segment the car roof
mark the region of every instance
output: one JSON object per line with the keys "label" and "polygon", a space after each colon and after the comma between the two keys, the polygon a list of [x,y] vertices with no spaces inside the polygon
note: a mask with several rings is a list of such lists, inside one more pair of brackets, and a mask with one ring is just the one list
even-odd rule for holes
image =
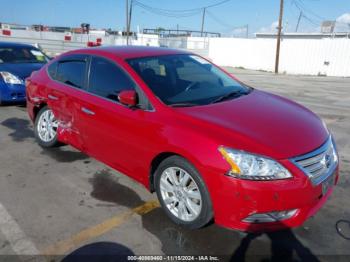
{"label": "car roof", "polygon": [[4,48],[9,47],[26,47],[35,48],[35,46],[28,44],[19,43],[15,42],[1,42],[0,40],[0,47]]}
{"label": "car roof", "polygon": [[134,58],[148,57],[155,56],[163,55],[182,54],[190,54],[192,53],[182,50],[159,47],[137,46],[102,46],[104,47],[99,47],[87,48],[73,51],[72,53],[97,53],[101,52],[102,53],[106,53],[115,55],[124,60]]}

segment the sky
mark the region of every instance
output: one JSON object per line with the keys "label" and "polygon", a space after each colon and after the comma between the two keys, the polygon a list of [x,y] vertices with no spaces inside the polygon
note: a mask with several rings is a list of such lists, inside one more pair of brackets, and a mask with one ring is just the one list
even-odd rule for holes
{"label": "sky", "polygon": [[[0,22],[23,24],[39,24],[60,26],[79,27],[82,22],[90,23],[92,28],[111,28],[121,30],[125,29],[125,0],[0,0]],[[232,0],[220,5],[208,8],[205,18],[204,30],[223,33],[229,35],[238,35],[244,31],[238,27],[249,25],[249,32],[267,32],[275,30],[279,12],[279,0]],[[350,11],[350,0],[285,0],[284,17],[284,31],[294,33],[301,8],[304,15],[300,21],[299,32],[319,31],[321,19],[338,20],[337,31],[350,31]],[[132,29],[143,28],[154,28],[158,27],[176,29],[177,25],[182,29],[200,30],[202,15],[200,11],[193,16],[180,18],[166,17],[150,12],[134,4],[132,20]],[[149,6],[165,9],[179,10],[199,8],[220,2],[223,0],[137,0]]]}

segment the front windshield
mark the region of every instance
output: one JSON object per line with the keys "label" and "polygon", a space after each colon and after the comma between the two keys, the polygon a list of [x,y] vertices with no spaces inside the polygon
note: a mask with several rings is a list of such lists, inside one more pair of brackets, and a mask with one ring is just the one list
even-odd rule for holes
{"label": "front windshield", "polygon": [[37,49],[28,47],[0,47],[0,63],[45,63],[49,60],[48,59],[42,52]]}
{"label": "front windshield", "polygon": [[240,83],[236,81],[221,70],[204,59],[195,55],[180,54],[182,55],[168,55],[162,56],[131,59],[127,60],[130,66],[136,71],[149,87],[165,104],[173,106],[183,106],[206,105],[212,103],[220,102],[227,99],[231,99],[243,95],[248,94],[250,89],[244,86]]}

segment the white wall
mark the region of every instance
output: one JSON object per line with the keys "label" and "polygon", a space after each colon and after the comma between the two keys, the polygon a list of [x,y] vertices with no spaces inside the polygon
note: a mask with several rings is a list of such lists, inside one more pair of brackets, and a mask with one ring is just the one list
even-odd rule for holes
{"label": "white wall", "polygon": [[209,38],[207,37],[187,37],[187,49],[193,49],[191,50],[202,49],[207,49],[209,44]]}
{"label": "white wall", "polygon": [[[350,39],[336,39],[326,38],[324,39],[284,39],[281,43],[280,64],[279,71],[289,74],[323,75],[332,76],[343,76],[350,77]],[[209,44],[209,58],[215,63],[222,66],[243,67],[248,69],[274,71],[276,43],[276,39],[249,39],[227,38],[211,38]],[[324,64],[329,61],[329,65]]]}
{"label": "white wall", "polygon": [[[138,34],[137,38],[131,38],[132,45],[166,46],[174,48],[180,48],[189,50],[209,58],[215,63],[222,66],[243,67],[248,69],[274,71],[276,40],[259,38],[255,39],[235,38],[214,38],[192,37],[168,38],[160,38],[156,35],[150,35]],[[330,38],[322,39],[283,39],[281,43],[280,66],[280,71],[289,74],[324,75],[333,76],[343,76],[350,77],[350,39]],[[67,33],[40,32],[21,30],[11,30],[12,34],[10,37],[2,35],[0,29],[0,41],[11,41],[38,44],[47,52],[51,55],[55,55],[70,50],[85,47],[88,41],[96,41],[97,38],[102,38],[102,45],[126,45],[126,38],[121,36],[107,36],[79,34],[72,34],[72,41],[64,41],[64,37]],[[324,63],[329,61],[329,66]]]}
{"label": "white wall", "polygon": [[159,39],[158,35],[144,34],[138,33],[136,39],[132,39],[132,45],[153,46],[159,46]]}

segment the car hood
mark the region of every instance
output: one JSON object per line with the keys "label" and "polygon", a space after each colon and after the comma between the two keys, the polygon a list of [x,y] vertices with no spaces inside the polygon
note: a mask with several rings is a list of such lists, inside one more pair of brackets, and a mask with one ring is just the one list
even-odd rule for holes
{"label": "car hood", "polygon": [[0,64],[0,71],[5,71],[9,72],[14,75],[24,80],[26,78],[30,76],[32,72],[40,69],[44,64],[45,63],[2,63],[4,64]]}
{"label": "car hood", "polygon": [[271,157],[277,159],[284,159],[304,154],[314,150],[323,144],[329,135],[321,120],[312,112],[304,107],[287,99],[271,94],[257,90],[253,90],[250,94],[239,98],[211,105],[181,108],[176,109],[179,113],[197,119],[201,124],[201,132],[207,131],[219,141],[222,145],[237,149]]}

